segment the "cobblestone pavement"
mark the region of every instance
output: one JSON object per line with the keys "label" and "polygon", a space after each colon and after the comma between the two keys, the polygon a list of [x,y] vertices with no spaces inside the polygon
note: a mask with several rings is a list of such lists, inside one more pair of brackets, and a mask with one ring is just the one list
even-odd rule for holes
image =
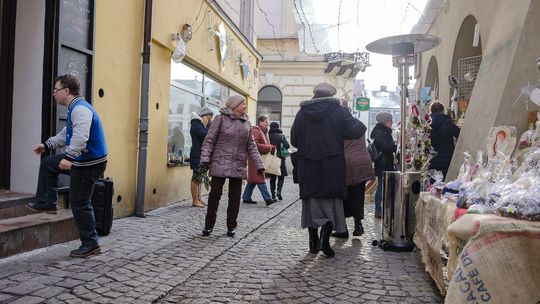
{"label": "cobblestone pavement", "polygon": [[[115,220],[111,235],[100,240],[103,250],[102,254],[83,259],[68,258],[69,251],[78,246],[78,241],[56,245],[0,260],[0,303],[152,303],[209,303],[213,302],[248,303],[442,303],[443,299],[424,270],[418,254],[386,252],[371,246],[371,240],[380,236],[380,220],[373,220],[373,204],[366,204],[365,235],[331,242],[337,256],[332,259],[308,253],[307,231],[299,228],[301,204],[298,200],[298,188],[287,178],[284,191],[285,201],[270,206],[242,204],[235,238],[225,237],[226,195],[222,202],[213,234],[209,238],[200,235],[204,222],[205,209],[192,208],[189,200],[149,212],[146,218],[133,217]],[[256,190],[253,198],[263,201]]]}

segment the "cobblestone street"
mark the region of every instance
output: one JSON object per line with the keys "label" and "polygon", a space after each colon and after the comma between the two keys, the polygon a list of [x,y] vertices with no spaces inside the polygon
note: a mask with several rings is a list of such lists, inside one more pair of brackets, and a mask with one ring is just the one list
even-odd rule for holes
{"label": "cobblestone street", "polygon": [[241,205],[236,237],[226,238],[225,217],[226,201],[222,200],[215,229],[211,237],[201,237],[206,209],[192,208],[191,201],[185,201],[147,213],[146,219],[133,217],[116,220],[110,236],[101,239],[102,254],[85,259],[68,258],[68,252],[78,246],[78,241],[61,244],[0,260],[0,303],[152,303],[208,303],[212,302],[249,303],[442,303],[443,299],[424,270],[418,253],[403,253],[385,252],[371,245],[371,241],[380,236],[380,221],[373,220],[373,204],[366,204],[365,234],[360,237],[331,241],[337,257],[330,259],[308,253],[307,231],[299,228],[301,204],[298,200],[298,188],[288,178],[285,183],[284,200],[269,207],[264,206],[258,191],[253,197],[261,202],[257,205]]}

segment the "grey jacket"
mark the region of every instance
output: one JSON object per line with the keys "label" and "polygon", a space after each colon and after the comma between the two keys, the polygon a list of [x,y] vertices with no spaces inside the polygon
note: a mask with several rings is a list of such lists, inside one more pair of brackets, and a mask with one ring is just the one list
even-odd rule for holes
{"label": "grey jacket", "polygon": [[223,107],[215,118],[202,145],[201,158],[201,163],[205,164],[209,164],[209,175],[213,177],[238,178],[247,179],[247,158],[250,157],[257,169],[264,169],[264,164],[255,144],[251,132],[251,125],[246,116],[238,117],[230,109]]}

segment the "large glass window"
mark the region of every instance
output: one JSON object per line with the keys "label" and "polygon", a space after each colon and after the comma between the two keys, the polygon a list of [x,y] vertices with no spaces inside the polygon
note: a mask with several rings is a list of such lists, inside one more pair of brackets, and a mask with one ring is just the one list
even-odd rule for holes
{"label": "large glass window", "polygon": [[171,71],[168,130],[168,145],[167,149],[169,165],[181,165],[188,160],[192,143],[190,132],[192,113],[198,113],[204,105],[209,107],[216,115],[224,104],[229,95],[230,88],[195,68],[183,63],[177,64],[171,61]]}

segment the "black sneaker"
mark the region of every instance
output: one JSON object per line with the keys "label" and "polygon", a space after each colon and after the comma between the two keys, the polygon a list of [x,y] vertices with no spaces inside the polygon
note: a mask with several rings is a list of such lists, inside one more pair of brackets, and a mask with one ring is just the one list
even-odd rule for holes
{"label": "black sneaker", "polygon": [[99,254],[101,251],[100,245],[92,248],[88,247],[82,247],[82,246],[78,249],[74,250],[70,252],[70,257],[78,258],[82,258],[95,254]]}
{"label": "black sneaker", "polygon": [[250,199],[251,200],[243,200],[243,203],[248,204],[257,204],[257,202]]}
{"label": "black sneaker", "polygon": [[31,202],[25,204],[25,207],[31,210],[39,212],[43,212],[55,214],[57,213],[57,205],[52,203],[38,202]]}
{"label": "black sneaker", "polygon": [[234,237],[235,235],[235,229],[228,229],[227,233],[225,234],[229,237]]}
{"label": "black sneaker", "polygon": [[268,206],[277,202],[277,200],[275,199],[270,199],[265,201],[267,206]]}
{"label": "black sneaker", "polygon": [[281,201],[283,200],[283,198],[281,194],[282,193],[279,193],[276,195],[278,200]]}
{"label": "black sneaker", "polygon": [[210,229],[204,228],[202,232],[203,237],[204,236],[208,236],[212,233],[213,229]]}

